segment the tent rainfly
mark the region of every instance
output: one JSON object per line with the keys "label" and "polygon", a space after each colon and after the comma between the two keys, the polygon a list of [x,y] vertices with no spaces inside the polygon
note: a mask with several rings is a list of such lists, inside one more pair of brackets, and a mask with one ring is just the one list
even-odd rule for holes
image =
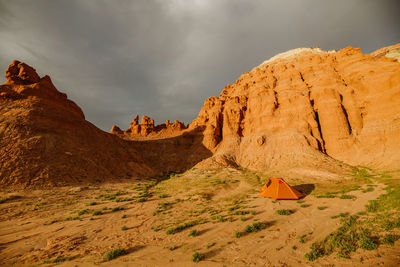
{"label": "tent rainfly", "polygon": [[266,197],[274,199],[299,199],[305,196],[305,195],[289,185],[281,178],[280,178],[273,177],[268,179],[267,183],[264,185],[260,191],[260,196]]}

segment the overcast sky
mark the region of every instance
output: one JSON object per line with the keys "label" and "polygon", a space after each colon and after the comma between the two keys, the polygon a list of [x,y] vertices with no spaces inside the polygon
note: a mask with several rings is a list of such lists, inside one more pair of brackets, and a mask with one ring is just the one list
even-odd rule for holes
{"label": "overcast sky", "polygon": [[[49,0],[0,0],[0,68],[3,72],[14,58],[35,67],[41,77],[46,74],[51,76],[56,87],[66,94],[82,108],[88,120],[107,132],[114,123],[125,130],[135,114],[145,114],[155,119],[156,123],[177,119],[189,123],[196,117],[205,99],[210,96],[219,94],[226,83],[233,83],[241,73],[248,71],[274,55],[298,47],[319,46],[323,49],[338,49],[348,46],[360,47],[367,54],[379,48],[400,42],[400,0],[278,0],[274,1],[250,0],[138,0],[134,1],[70,0],[61,1]],[[0,83],[6,81],[2,76]]]}

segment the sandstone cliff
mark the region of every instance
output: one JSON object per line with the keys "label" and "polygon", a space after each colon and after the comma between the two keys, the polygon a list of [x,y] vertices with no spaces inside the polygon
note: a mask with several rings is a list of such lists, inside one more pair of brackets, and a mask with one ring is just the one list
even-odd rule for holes
{"label": "sandstone cliff", "polygon": [[280,54],[241,76],[234,84],[226,86],[219,97],[211,97],[206,100],[198,116],[188,128],[193,129],[200,126],[204,126],[204,145],[218,156],[222,155],[234,160],[238,165],[255,169],[282,168],[309,164],[315,161],[335,159],[349,164],[396,168],[400,168],[400,80],[400,64],[396,59],[363,54],[360,49],[348,47],[337,52],[333,51],[326,52],[316,48],[297,49]]}

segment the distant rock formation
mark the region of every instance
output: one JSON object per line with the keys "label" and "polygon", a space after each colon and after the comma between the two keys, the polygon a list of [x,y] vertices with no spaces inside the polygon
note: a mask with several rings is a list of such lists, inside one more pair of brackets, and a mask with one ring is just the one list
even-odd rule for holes
{"label": "distant rock formation", "polygon": [[150,136],[154,137],[169,136],[181,134],[183,130],[187,129],[184,123],[176,120],[172,124],[168,119],[165,123],[155,126],[154,124],[154,120],[147,116],[143,116],[140,125],[139,122],[139,115],[137,115],[132,121],[129,128],[125,131],[123,131],[118,127],[114,125],[109,132],[112,134],[116,134],[129,139],[131,137],[146,137]]}

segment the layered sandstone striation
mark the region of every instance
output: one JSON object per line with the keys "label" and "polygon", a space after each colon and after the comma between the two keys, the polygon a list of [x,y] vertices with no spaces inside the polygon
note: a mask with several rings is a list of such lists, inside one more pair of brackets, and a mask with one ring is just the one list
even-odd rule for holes
{"label": "layered sandstone striation", "polygon": [[400,84],[400,63],[395,59],[381,56],[375,57],[361,53],[360,49],[348,47],[337,52],[326,52],[319,49],[298,49],[284,53],[273,58],[241,76],[234,84],[226,86],[219,97],[209,97],[197,117],[189,128],[204,127],[204,145],[218,156],[224,155],[233,160],[239,165],[260,170],[265,169],[304,165],[321,160],[334,159],[354,165],[358,164],[379,167],[400,167]]}

